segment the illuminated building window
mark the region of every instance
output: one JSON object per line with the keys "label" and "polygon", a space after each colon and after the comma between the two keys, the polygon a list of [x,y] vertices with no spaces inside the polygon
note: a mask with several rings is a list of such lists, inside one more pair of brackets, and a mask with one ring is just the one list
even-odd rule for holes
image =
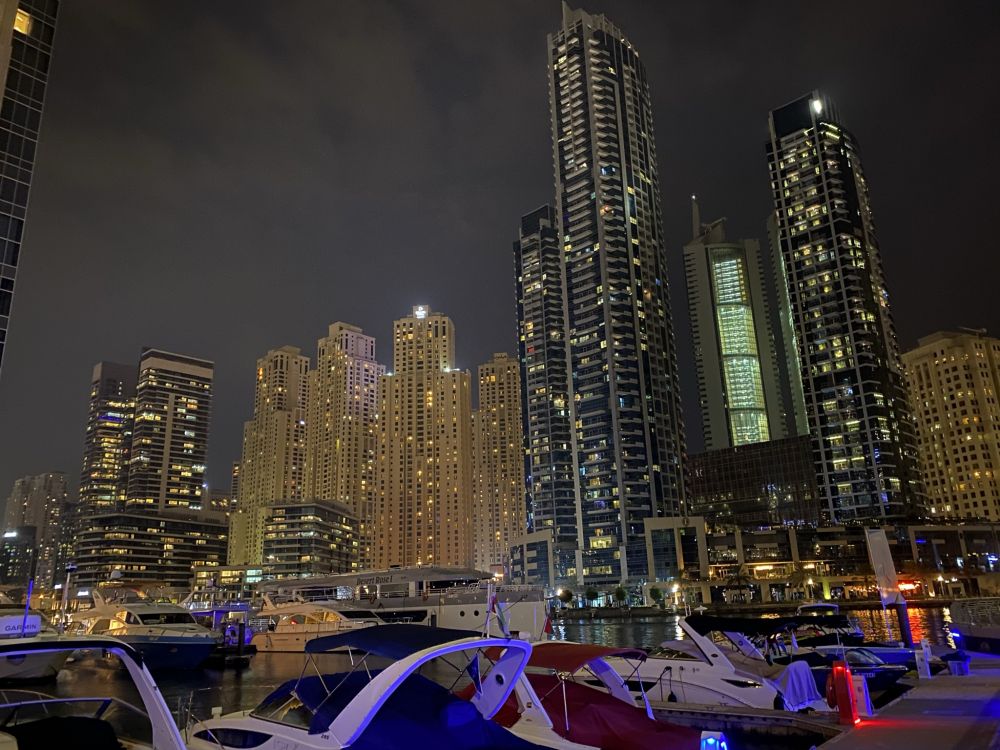
{"label": "illuminated building window", "polygon": [[14,30],[26,36],[30,34],[32,26],[32,19],[29,14],[22,10],[18,9],[16,12],[14,22]]}

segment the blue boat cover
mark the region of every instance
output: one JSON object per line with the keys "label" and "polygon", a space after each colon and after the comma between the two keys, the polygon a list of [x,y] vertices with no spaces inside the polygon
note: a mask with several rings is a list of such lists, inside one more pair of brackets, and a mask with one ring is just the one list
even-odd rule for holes
{"label": "blue boat cover", "polygon": [[[420,675],[413,674],[399,685],[352,746],[352,750],[397,750],[401,748],[447,748],[451,750],[534,750],[539,747],[517,737],[493,721],[485,719],[471,703],[456,696],[440,685]],[[293,693],[315,714],[308,730],[313,735],[326,731],[332,722],[369,681],[367,673],[354,671],[341,684],[344,674],[312,676],[286,682],[264,701],[268,703],[281,695],[288,696]],[[326,686],[339,686],[332,694],[327,695]]]}
{"label": "blue boat cover", "polygon": [[323,653],[337,649],[346,648],[358,649],[375,655],[395,660],[402,659],[423,649],[461,639],[480,636],[478,632],[411,624],[387,624],[361,628],[343,633],[312,639],[306,643],[305,649],[306,653]]}

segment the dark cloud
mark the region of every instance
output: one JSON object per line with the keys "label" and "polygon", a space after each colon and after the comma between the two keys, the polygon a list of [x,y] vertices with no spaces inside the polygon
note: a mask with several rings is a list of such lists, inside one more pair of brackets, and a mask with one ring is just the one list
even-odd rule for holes
{"label": "dark cloud", "polygon": [[[432,304],[456,321],[460,364],[471,369],[493,351],[514,349],[515,333],[510,242],[518,217],[551,197],[552,169],[548,125],[545,35],[560,22],[557,2],[135,2],[63,2],[12,327],[0,390],[0,494],[19,473],[79,469],[90,366],[100,358],[132,362],[147,344],[215,359],[218,368],[209,475],[221,485],[239,449],[241,422],[249,415],[254,359],[271,347],[293,342],[310,354],[329,321],[354,321],[379,338],[381,360],[389,362],[391,321],[420,301]],[[992,247],[993,199],[987,188],[1000,166],[991,133],[996,118],[997,12],[993,3],[843,3],[836,5],[728,2],[681,3],[591,2],[621,25],[641,52],[653,86],[663,198],[672,260],[673,298],[692,446],[699,442],[679,252],[689,233],[687,195],[699,193],[705,218],[727,215],[733,235],[761,237],[769,199],[764,149],[767,110],[817,86],[830,90],[862,144],[901,340],[907,345],[936,328],[960,325],[1000,327],[991,296],[997,268]]]}

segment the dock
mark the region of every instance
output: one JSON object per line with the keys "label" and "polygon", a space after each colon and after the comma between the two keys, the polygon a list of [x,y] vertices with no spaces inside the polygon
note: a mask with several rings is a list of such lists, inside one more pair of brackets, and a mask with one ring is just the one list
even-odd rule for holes
{"label": "dock", "polygon": [[859,726],[823,743],[822,747],[832,750],[919,750],[926,748],[937,750],[1000,750],[1000,658],[974,654],[968,676],[939,675],[929,680],[919,680],[914,688],[878,712],[875,717],[864,718]]}

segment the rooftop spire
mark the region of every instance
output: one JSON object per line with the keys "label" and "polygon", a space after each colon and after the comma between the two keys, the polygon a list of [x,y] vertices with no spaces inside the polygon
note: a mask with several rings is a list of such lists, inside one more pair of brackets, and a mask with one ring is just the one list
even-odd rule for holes
{"label": "rooftop spire", "polygon": [[697,239],[702,233],[702,227],[700,217],[700,211],[696,195],[692,193],[691,198],[692,224],[692,238]]}

